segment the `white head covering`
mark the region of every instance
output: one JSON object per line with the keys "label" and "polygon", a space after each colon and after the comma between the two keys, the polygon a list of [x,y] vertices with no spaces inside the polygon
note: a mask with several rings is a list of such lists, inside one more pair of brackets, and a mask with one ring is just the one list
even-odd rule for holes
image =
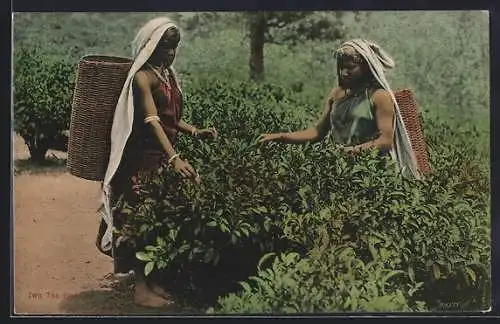
{"label": "white head covering", "polygon": [[[102,250],[107,251],[111,249],[113,222],[113,218],[111,210],[111,190],[110,183],[119,166],[126,143],[132,131],[134,112],[133,87],[132,89],[134,76],[147,61],[149,59],[166,30],[172,27],[178,28],[169,18],[163,17],[159,17],[151,20],[142,27],[137,34],[132,44],[132,52],[134,60],[125,82],[115,110],[111,133],[111,148],[109,161],[103,184],[102,204],[100,210],[102,216],[107,225],[107,229],[102,239],[101,244]],[[175,73],[171,67],[168,71],[175,77]]]}
{"label": "white head covering", "polygon": [[349,46],[355,49],[367,62],[371,72],[375,78],[380,84],[390,95],[394,103],[396,117],[394,123],[395,134],[394,135],[394,145],[390,152],[391,156],[397,163],[403,175],[412,177],[420,180],[423,177],[418,169],[417,161],[411,146],[411,142],[402,118],[399,107],[384,72],[387,69],[392,69],[395,64],[393,59],[382,49],[377,44],[361,39],[353,39],[342,44],[340,48]]}

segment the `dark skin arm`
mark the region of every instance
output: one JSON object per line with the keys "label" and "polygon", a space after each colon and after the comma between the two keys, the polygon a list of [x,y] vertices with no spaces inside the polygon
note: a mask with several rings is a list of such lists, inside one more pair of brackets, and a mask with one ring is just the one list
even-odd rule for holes
{"label": "dark skin arm", "polygon": [[[144,117],[153,116],[157,116],[157,110],[151,91],[154,81],[145,71],[138,71],[134,77],[133,83],[134,91],[134,95],[138,97],[138,101],[144,113]],[[175,156],[176,153],[172,145],[159,122],[160,121],[154,120],[148,123],[149,124],[169,159]],[[178,156],[171,161],[171,165],[174,167],[175,171],[179,173],[184,177],[192,179],[194,181],[198,181],[199,179],[195,170],[187,161],[183,160]]]}
{"label": "dark skin arm", "polygon": [[[372,141],[367,142],[354,146],[345,147],[344,150],[349,153],[358,152],[362,150],[377,148],[384,150],[391,149],[393,144],[394,122],[394,105],[389,93],[385,90],[381,89],[374,92],[372,98],[375,110],[375,116],[380,135]],[[263,142],[273,141],[286,143],[299,144],[311,141],[312,142],[318,141],[324,138],[330,129],[329,116],[332,102],[341,100],[345,95],[345,90],[340,87],[336,87],[332,89],[326,101],[323,113],[317,123],[317,124],[305,130],[287,133],[281,133],[263,134],[260,141]]]}
{"label": "dark skin arm", "polygon": [[289,144],[302,144],[308,142],[316,142],[322,140],[328,133],[330,126],[329,117],[332,103],[342,97],[343,90],[339,87],[335,87],[330,92],[325,102],[322,114],[316,124],[304,130],[294,132],[265,134],[261,135],[260,142],[265,142],[274,141]]}
{"label": "dark skin arm", "polygon": [[346,147],[345,152],[358,152],[364,150],[377,148],[383,150],[387,150],[391,149],[393,145],[394,123],[395,114],[394,109],[394,104],[389,93],[385,90],[381,89],[375,91],[372,97],[375,110],[375,116],[380,135],[373,140],[354,146]]}
{"label": "dark skin arm", "polygon": [[204,138],[217,138],[218,134],[216,129],[214,128],[199,129],[194,126],[189,124],[182,120],[179,123],[178,127],[179,131],[183,132],[183,133],[192,135],[197,137]]}

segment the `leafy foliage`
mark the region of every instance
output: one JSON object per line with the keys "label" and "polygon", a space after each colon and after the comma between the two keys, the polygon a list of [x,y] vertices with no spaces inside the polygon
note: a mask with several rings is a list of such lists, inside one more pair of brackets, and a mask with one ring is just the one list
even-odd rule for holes
{"label": "leafy foliage", "polygon": [[345,27],[342,20],[343,12],[339,11],[335,12],[312,12],[290,11],[288,12],[266,12],[267,26],[266,41],[272,43],[296,45],[306,40],[313,40],[332,41],[345,37]]}
{"label": "leafy foliage", "polygon": [[[489,94],[488,19],[483,12],[453,12],[269,13],[266,51],[266,84],[247,84],[248,36],[242,13],[171,13],[185,31],[176,64],[186,97],[185,119],[200,127],[217,126],[221,140],[207,143],[181,136],[176,148],[199,170],[203,181],[200,187],[182,181],[170,169],[164,169],[151,181],[143,181],[138,206],[127,206],[124,201],[119,207],[130,216],[130,227],[123,230],[122,237],[134,241],[140,237],[149,239],[149,245],[136,256],[144,262],[145,274],[165,276],[167,283],[194,295],[207,294],[212,313],[278,313],[338,311],[405,311],[450,310],[447,305],[456,305],[461,310],[488,309],[490,278]],[[331,53],[342,41],[327,34],[335,29],[311,28],[324,22],[341,22],[343,38],[362,37],[376,41],[395,58],[397,69],[388,75],[393,88],[409,87],[413,89],[422,112],[433,172],[424,182],[415,182],[400,177],[391,161],[374,151],[350,158],[328,140],[311,146],[258,145],[254,139],[262,132],[295,130],[307,127],[320,113],[324,98],[336,81]],[[129,44],[137,28],[156,13],[50,13],[44,14],[16,13],[14,22],[15,52],[15,87],[46,83],[57,74],[44,72],[42,81],[32,83],[34,71],[42,71],[54,62],[52,58],[69,54],[73,67],[82,55],[92,52],[128,56]],[[65,93],[72,91],[73,72],[67,69],[63,87],[54,87]],[[30,100],[47,104],[46,91],[22,94]],[[43,46],[43,60],[40,51],[27,51],[37,39]],[[57,117],[51,124],[64,125],[64,118]],[[21,125],[24,119],[15,115],[15,122]],[[100,30],[100,37],[96,38],[91,30]]]}
{"label": "leafy foliage", "polygon": [[[360,311],[377,312],[406,311],[414,310],[419,311],[425,310],[423,302],[416,302],[411,308],[401,288],[397,287],[394,279],[404,275],[404,271],[388,270],[381,263],[375,262],[364,264],[361,260],[356,258],[352,247],[343,251],[337,248],[326,256],[330,259],[320,260],[302,258],[296,253],[281,254],[273,260],[271,266],[264,268],[259,268],[256,276],[250,277],[248,282],[239,282],[244,291],[238,295],[233,293],[219,299],[220,307],[218,311],[224,313],[289,313],[348,312]],[[417,290],[422,283],[412,284],[412,291]],[[208,312],[214,312],[213,308]]]}
{"label": "leafy foliage", "polygon": [[75,66],[65,59],[55,59],[43,54],[38,47],[22,48],[15,51],[14,60],[14,128],[23,138],[28,146],[32,159],[36,161],[44,160],[46,151],[61,137],[61,132],[68,129],[71,110],[71,103],[75,79]]}
{"label": "leafy foliage", "polygon": [[[227,273],[225,262],[229,257],[232,264],[244,264],[249,268],[266,252],[295,252],[294,257],[283,255],[272,269],[259,271],[253,281],[254,287],[239,297],[233,295],[221,300],[221,312],[299,311],[390,310],[419,310],[438,307],[441,303],[459,300],[463,308],[483,307],[488,299],[489,267],[488,172],[480,167],[479,155],[469,146],[467,160],[457,159],[463,152],[455,145],[478,137],[472,133],[456,133],[445,125],[428,121],[434,132],[429,136],[434,172],[425,182],[414,181],[401,177],[390,158],[379,156],[377,151],[366,152],[355,157],[346,156],[330,141],[300,146],[261,145],[254,142],[257,134],[290,125],[295,128],[304,127],[302,115],[282,108],[285,103],[299,105],[290,94],[277,86],[214,81],[194,87],[187,99],[187,115],[194,123],[220,125],[222,140],[206,143],[183,137],[178,147],[202,174],[202,186],[185,183],[168,169],[162,170],[157,178],[142,185],[141,203],[128,210],[135,225],[123,235],[132,241],[136,235],[147,237],[154,233],[159,238],[146,249],[149,270],[168,268],[191,273],[193,282],[208,268],[202,266],[196,269],[191,264],[212,264],[216,272]],[[304,286],[304,292],[283,293],[282,276],[289,276]],[[398,274],[390,284],[384,278],[390,274]],[[236,277],[226,279],[226,284],[244,278]],[[327,287],[320,286],[322,281],[330,283]],[[355,264],[358,273],[350,273]],[[351,291],[359,292],[355,300]],[[239,311],[235,305],[246,305]]]}

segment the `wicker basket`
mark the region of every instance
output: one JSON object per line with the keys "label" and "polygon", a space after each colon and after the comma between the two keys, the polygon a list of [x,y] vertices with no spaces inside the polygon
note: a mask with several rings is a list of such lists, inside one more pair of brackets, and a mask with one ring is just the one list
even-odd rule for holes
{"label": "wicker basket", "polygon": [[395,98],[398,103],[402,117],[404,122],[416,157],[419,170],[425,175],[431,171],[431,167],[429,161],[427,146],[423,132],[422,123],[420,117],[418,108],[413,93],[410,89],[399,89],[394,92]]}
{"label": "wicker basket", "polygon": [[133,60],[124,57],[91,55],[83,57],[79,62],[73,99],[68,146],[68,157],[67,166],[71,174],[84,179],[96,181],[103,181],[109,159],[110,149],[110,134],[115,108],[123,86],[131,66]]}

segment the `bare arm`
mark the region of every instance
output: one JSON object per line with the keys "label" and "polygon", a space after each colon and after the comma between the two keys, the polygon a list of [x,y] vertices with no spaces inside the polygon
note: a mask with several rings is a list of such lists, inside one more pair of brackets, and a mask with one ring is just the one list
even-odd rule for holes
{"label": "bare arm", "polygon": [[321,116],[315,125],[308,128],[304,130],[293,132],[284,133],[264,134],[262,140],[260,140],[264,142],[269,141],[276,141],[289,144],[300,144],[308,142],[316,142],[324,138],[327,134],[330,129],[329,117],[331,109],[331,105],[333,102],[339,96],[340,88],[334,88],[330,93],[324,105],[323,112]]}
{"label": "bare arm", "polygon": [[178,125],[178,129],[183,133],[187,134],[191,134],[191,135],[195,134],[198,130],[195,126],[189,124],[182,120],[181,120]]}
{"label": "bare arm", "polygon": [[[159,122],[159,119],[152,118],[148,123],[152,129],[158,140],[174,167],[176,171],[187,177],[192,178],[196,177],[196,172],[187,162],[183,161],[179,158],[165,132]],[[144,113],[145,120],[152,117],[157,116],[157,110],[151,91],[151,82],[146,73],[140,70],[134,77],[133,84],[134,90],[134,95],[138,97],[138,102]]]}
{"label": "bare arm", "polygon": [[393,144],[394,124],[394,119],[395,115],[394,108],[394,104],[390,95],[386,90],[377,90],[373,95],[373,100],[375,108],[375,117],[380,135],[371,141],[367,142],[351,147],[345,148],[349,151],[359,151],[369,149],[378,148],[382,150],[387,150],[391,149]]}
{"label": "bare arm", "polygon": [[[151,85],[146,72],[140,71],[135,75],[133,84],[134,88],[134,95],[139,97],[138,101],[144,113],[144,117],[157,116],[157,110],[151,91]],[[154,133],[159,141],[162,147],[167,154],[169,158],[176,154],[173,147],[158,120],[152,120],[149,124],[152,128]]]}
{"label": "bare arm", "polygon": [[218,134],[217,130],[213,127],[208,128],[200,129],[181,120],[179,123],[178,128],[181,132],[192,135],[192,136],[197,137],[204,139],[209,138],[217,138]]}

